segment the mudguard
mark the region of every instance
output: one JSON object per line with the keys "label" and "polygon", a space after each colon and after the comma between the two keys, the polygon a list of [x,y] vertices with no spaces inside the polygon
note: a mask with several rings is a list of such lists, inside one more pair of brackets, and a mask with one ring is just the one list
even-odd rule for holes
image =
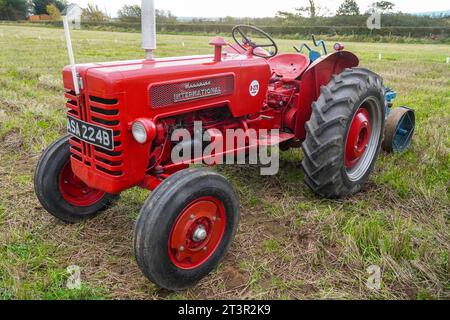
{"label": "mudguard", "polygon": [[346,51],[339,51],[320,58],[313,62],[299,79],[301,81],[300,88],[300,95],[301,97],[298,108],[295,131],[295,135],[297,139],[304,140],[306,135],[305,123],[310,119],[312,112],[312,103],[318,99],[320,95],[320,90],[321,86],[327,85],[333,75],[342,73],[343,69],[357,67],[359,64],[359,60],[353,53]]}

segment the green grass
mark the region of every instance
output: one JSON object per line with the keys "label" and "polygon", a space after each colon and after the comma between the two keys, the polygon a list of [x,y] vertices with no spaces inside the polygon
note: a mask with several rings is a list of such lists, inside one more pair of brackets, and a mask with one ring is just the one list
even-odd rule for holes
{"label": "green grass", "polygon": [[[315,197],[303,182],[303,174],[298,165],[302,157],[301,151],[293,150],[281,154],[281,171],[276,177],[261,177],[258,168],[243,166],[216,168],[236,186],[240,197],[242,216],[239,232],[228,256],[219,268],[195,287],[182,293],[170,293],[157,288],[142,276],[133,259],[132,236],[134,221],[147,195],[146,191],[135,189],[125,192],[115,206],[94,220],[78,225],[64,225],[48,215],[41,207],[35,197],[32,183],[33,171],[40,151],[65,132],[65,111],[61,80],[61,70],[68,60],[62,30],[0,25],[0,299],[99,299],[120,298],[143,299],[241,298],[250,299],[326,299],[330,298],[359,299],[442,299],[450,297],[449,267],[450,237],[449,233],[450,129],[450,66],[444,63],[450,51],[449,45],[347,43],[347,49],[356,53],[361,59],[361,64],[381,74],[387,84],[399,91],[398,105],[408,105],[416,109],[417,128],[411,151],[397,155],[382,155],[369,182],[361,193],[351,198],[335,201],[323,200]],[[77,63],[143,58],[139,34],[84,31],[74,31],[73,38]],[[210,37],[180,35],[159,35],[157,53],[160,57],[211,53]],[[382,269],[382,290],[374,292],[366,288],[367,268],[375,263]],[[66,267],[77,264],[82,270],[82,290],[68,290],[65,284],[68,276]],[[288,51],[301,41],[279,40],[281,51]],[[383,60],[378,60],[378,52],[383,52]]]}
{"label": "green grass", "polygon": [[[391,43],[433,44],[449,44],[450,40],[445,32],[437,37],[432,37],[433,30],[429,30],[421,36],[419,36],[415,27],[409,27],[409,35],[405,35],[404,30],[405,27],[401,27],[403,36],[399,35],[399,30],[395,27],[384,28],[382,34],[376,33],[369,35],[365,31],[361,34],[358,26],[354,27],[355,32],[351,32],[351,28],[344,30],[340,27],[319,27],[319,29],[314,29],[317,37],[331,42],[333,41]],[[218,27],[223,32],[219,35],[226,36],[232,31],[233,25],[206,25],[196,31],[185,31],[192,30],[191,25],[175,25],[164,26],[159,33],[167,35],[202,36],[215,37]],[[139,22],[129,23],[85,23],[81,24],[83,30],[132,33],[140,33],[141,24]],[[283,39],[297,39],[300,37],[308,36],[307,31],[311,28],[304,26],[296,27],[290,26],[284,31],[279,29],[274,32],[273,27],[261,27],[265,29],[275,37]],[[36,22],[20,21],[0,21],[0,24],[29,27],[62,28],[62,21],[57,21]],[[443,27],[435,25],[436,30]]]}
{"label": "green grass", "polygon": [[82,285],[80,289],[68,289],[66,285],[69,275],[69,273],[64,269],[51,257],[53,252],[58,249],[47,243],[41,242],[37,242],[37,238],[30,235],[24,237],[18,234],[15,242],[4,245],[0,251],[0,280],[2,285],[0,287],[0,299],[43,299],[47,300],[86,299],[102,299],[107,297],[107,291],[103,288],[93,288],[86,284]]}
{"label": "green grass", "polygon": [[415,260],[415,253],[413,249],[410,222],[400,219],[390,222],[386,220],[382,212],[376,212],[367,217],[360,217],[356,216],[346,221],[343,227],[343,233],[347,236],[350,241],[354,242],[358,250],[358,252],[366,263],[381,263],[382,255],[389,255],[395,260],[404,259],[411,260]]}

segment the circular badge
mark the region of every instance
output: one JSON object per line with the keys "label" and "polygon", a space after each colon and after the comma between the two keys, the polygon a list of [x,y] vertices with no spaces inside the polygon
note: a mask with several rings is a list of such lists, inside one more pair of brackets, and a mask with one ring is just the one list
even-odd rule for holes
{"label": "circular badge", "polygon": [[258,81],[256,80],[254,80],[250,85],[249,91],[251,96],[254,97],[257,95],[258,95],[260,89],[260,85]]}

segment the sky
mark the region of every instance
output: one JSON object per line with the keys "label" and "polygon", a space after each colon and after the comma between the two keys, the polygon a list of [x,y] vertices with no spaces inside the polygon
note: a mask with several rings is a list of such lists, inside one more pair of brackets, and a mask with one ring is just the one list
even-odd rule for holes
{"label": "sky", "polygon": [[[155,0],[157,9],[166,10],[170,10],[174,15],[182,17],[223,17],[227,16],[242,17],[268,17],[273,16],[279,11],[293,11],[293,9],[307,4],[307,0]],[[445,0],[389,0],[397,5],[397,10],[408,13],[412,13],[447,10],[450,9],[450,4]],[[83,7],[90,3],[96,4],[103,10],[108,12],[112,17],[116,16],[118,10],[125,4],[140,4],[141,0],[69,0],[69,2],[76,3]],[[320,6],[324,6],[334,12],[343,0],[317,0]],[[356,0],[360,7],[361,11],[365,11],[371,3],[375,2],[375,0]]]}

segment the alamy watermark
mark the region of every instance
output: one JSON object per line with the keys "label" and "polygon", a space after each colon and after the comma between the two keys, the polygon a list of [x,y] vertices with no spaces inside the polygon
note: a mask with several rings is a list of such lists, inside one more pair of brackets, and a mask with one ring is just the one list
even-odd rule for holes
{"label": "alamy watermark", "polygon": [[76,265],[72,265],[72,266],[67,267],[66,272],[67,272],[69,276],[66,282],[66,287],[71,290],[80,290],[81,288],[81,269],[80,267]]}
{"label": "alamy watermark", "polygon": [[372,30],[377,29],[381,29],[381,19],[382,15],[381,12],[377,11],[373,11],[370,16],[367,20],[367,25],[368,29]]}
{"label": "alamy watermark", "polygon": [[380,266],[376,265],[373,265],[368,267],[366,271],[369,275],[366,285],[368,289],[375,291],[379,291],[381,288],[381,283],[382,277],[381,270]]}
{"label": "alamy watermark", "polygon": [[218,129],[212,128],[205,130],[201,121],[196,121],[192,131],[182,128],[174,130],[171,136],[171,141],[177,144],[172,150],[171,157],[172,162],[176,164],[185,163],[191,163],[193,158],[195,164],[218,165],[225,164],[229,165],[240,164],[261,165],[260,171],[261,175],[276,175],[279,170],[279,153],[280,131],[277,129],[266,130],[268,129],[226,129],[224,133]]}

